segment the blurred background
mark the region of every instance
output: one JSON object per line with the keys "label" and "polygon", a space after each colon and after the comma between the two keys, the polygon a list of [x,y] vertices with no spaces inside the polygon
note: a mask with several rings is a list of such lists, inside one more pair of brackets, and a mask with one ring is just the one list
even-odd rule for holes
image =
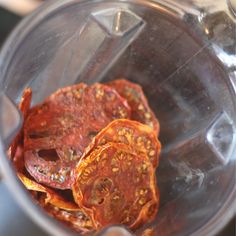
{"label": "blurred background", "polygon": [[[23,211],[19,208],[12,198],[6,187],[3,182],[0,182],[0,235],[5,236],[28,236],[32,235],[36,236],[38,235],[42,236],[46,234],[39,229],[28,217],[24,215]],[[41,0],[0,0],[0,48],[3,43],[8,35],[21,19],[41,5],[45,1]],[[236,236],[235,227],[236,223],[236,219],[232,219],[222,232],[218,236]]]}

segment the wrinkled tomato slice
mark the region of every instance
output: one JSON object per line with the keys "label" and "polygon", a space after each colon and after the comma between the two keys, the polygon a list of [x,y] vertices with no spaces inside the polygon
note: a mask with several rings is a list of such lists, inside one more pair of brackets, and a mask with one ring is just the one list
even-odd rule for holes
{"label": "wrinkled tomato slice", "polygon": [[28,190],[33,191],[45,193],[44,202],[46,204],[50,204],[58,208],[71,211],[77,211],[81,209],[74,203],[66,200],[58,194],[52,190],[30,179],[23,174],[21,173],[16,173],[23,184]]}
{"label": "wrinkled tomato slice", "polygon": [[103,145],[109,142],[122,143],[130,146],[135,153],[142,153],[148,157],[155,168],[158,166],[161,147],[160,143],[156,136],[156,134],[150,127],[139,122],[125,119],[117,119],[111,123],[98,133],[86,150],[84,156],[85,156],[95,148],[101,145]]}
{"label": "wrinkled tomato slice", "polygon": [[69,162],[64,162],[60,160],[52,161],[48,161],[53,158],[53,153],[52,155],[47,157],[49,160],[46,160],[40,157],[37,152],[29,150],[24,153],[25,163],[26,168],[28,171],[34,178],[37,182],[42,183],[47,183],[50,187],[62,189],[70,189],[74,178],[73,175],[73,170],[76,164],[76,162],[75,161]]}
{"label": "wrinkled tomato slice", "polygon": [[89,87],[84,84],[80,84],[58,90],[41,104],[31,109],[24,125],[24,150],[25,166],[28,171],[34,178],[37,182],[42,183],[54,188],[65,189],[70,189],[73,182],[73,171],[74,167],[81,157],[85,149],[91,141],[94,136],[103,128],[113,120],[121,117],[130,118],[130,109],[125,100],[114,90],[105,85],[99,84],[95,84]]}
{"label": "wrinkled tomato slice", "polygon": [[73,174],[71,171],[82,154],[82,151],[86,146],[82,137],[83,131],[82,125],[83,121],[80,115],[82,110],[81,106],[82,102],[82,95],[86,86],[85,84],[80,84],[78,85],[60,89],[45,100],[45,102],[31,109],[29,114],[24,124],[24,150],[25,166],[29,173],[34,177],[37,182],[46,184],[51,187],[63,189],[69,189],[73,180]]}
{"label": "wrinkled tomato slice", "polygon": [[[67,152],[73,152],[73,155],[70,156],[66,155],[60,158],[68,160],[80,158],[81,153],[81,149],[83,149],[83,140],[80,134],[83,130],[82,125],[85,117],[81,116],[82,110],[82,96],[86,87],[86,84],[80,84],[78,85],[69,87],[61,89],[59,89],[56,93],[51,95],[45,102],[31,109],[27,119],[26,120],[24,126],[25,138],[24,143],[25,149],[32,149],[29,144],[34,143],[36,146],[39,140],[40,145],[48,147],[59,146],[63,149],[67,149]],[[74,150],[71,150],[70,146],[73,146]]]}
{"label": "wrinkled tomato slice", "polygon": [[[32,97],[32,90],[29,88],[28,88],[23,91],[22,97],[18,106],[18,107],[22,114],[23,120],[25,120],[28,114],[30,108]],[[8,155],[10,158],[11,159],[16,156],[16,152],[19,145],[23,146],[23,128],[22,128],[12,142],[8,150]],[[18,154],[17,156],[19,156]]]}
{"label": "wrinkled tomato slice", "polygon": [[81,233],[86,232],[93,229],[92,221],[90,219],[80,207],[74,203],[66,200],[58,194],[52,190],[28,178],[22,173],[18,173],[18,177],[28,190],[34,193],[40,192],[44,194],[39,197],[34,197],[35,199],[46,212],[66,225],[72,228]]}
{"label": "wrinkled tomato slice", "polygon": [[80,209],[80,210],[73,211],[61,209],[52,205],[53,204],[45,204],[45,201],[42,197],[39,201],[39,202],[42,208],[53,218],[58,220],[66,226],[69,227],[82,234],[86,233],[91,232],[93,231],[94,227],[91,220],[90,219],[85,213],[85,212]]}
{"label": "wrinkled tomato slice", "polygon": [[96,83],[86,88],[86,93],[85,91],[86,96],[83,97],[83,104],[86,109],[85,109],[87,121],[89,125],[92,129],[91,134],[98,132],[112,121],[112,120],[124,118],[129,119],[131,114],[130,108],[126,100],[119,95],[115,90],[103,84]]}
{"label": "wrinkled tomato slice", "polygon": [[19,104],[19,108],[22,113],[24,120],[27,117],[28,113],[28,112],[30,108],[32,97],[32,89],[30,88],[28,88],[24,90],[21,100]]}
{"label": "wrinkled tomato slice", "polygon": [[137,154],[132,151],[128,145],[117,143],[107,143],[106,145],[98,147],[85,158],[76,169],[76,179],[72,189],[75,201],[91,218],[98,229],[111,224],[123,224],[133,229],[141,225],[145,222],[150,222],[156,215],[159,203],[159,194],[156,188],[155,181],[155,171],[148,157],[143,154]]}
{"label": "wrinkled tomato slice", "polygon": [[159,123],[159,122],[155,115],[149,106],[146,96],[145,96],[141,86],[124,79],[118,79],[120,80],[115,80],[108,83],[108,85],[115,89],[119,94],[127,100],[131,108],[131,119],[138,121],[147,125],[153,129],[157,134],[158,136],[160,128]]}

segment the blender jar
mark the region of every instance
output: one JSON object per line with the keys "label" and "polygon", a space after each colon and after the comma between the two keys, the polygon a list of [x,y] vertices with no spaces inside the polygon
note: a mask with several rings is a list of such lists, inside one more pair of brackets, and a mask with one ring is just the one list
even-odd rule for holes
{"label": "blender jar", "polygon": [[233,2],[223,0],[214,1],[194,0],[157,0],[153,1],[143,0],[98,0],[94,1],[78,0],[50,1],[21,22],[12,34],[3,47],[0,57],[0,163],[3,179],[24,210],[43,228],[52,235],[73,235],[73,232],[51,219],[31,201],[26,192],[17,179],[15,173],[6,156],[7,146],[22,125],[21,115],[14,104],[18,103],[23,90],[27,87],[31,87],[33,91],[33,105],[39,102],[60,87],[82,82],[89,84],[121,78],[125,78],[142,86],[151,106],[159,120],[161,129],[160,138],[163,147],[159,167],[156,174],[161,196],[160,210],[154,222],[135,232],[139,236],[152,231],[152,235],[171,236],[202,235],[215,235],[235,213],[236,188],[235,184],[236,142],[236,22]]}

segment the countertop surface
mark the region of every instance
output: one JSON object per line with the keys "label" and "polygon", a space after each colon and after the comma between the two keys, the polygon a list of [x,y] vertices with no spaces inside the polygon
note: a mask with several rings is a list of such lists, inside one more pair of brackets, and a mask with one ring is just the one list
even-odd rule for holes
{"label": "countertop surface", "polygon": [[[0,236],[33,236],[31,235],[38,236],[46,236],[46,233],[44,232],[32,222],[28,216],[27,217],[14,200],[3,182],[0,182]],[[20,19],[20,17],[0,8],[0,46],[6,37],[12,29],[17,23]],[[234,218],[231,221],[220,234],[216,236],[235,236],[235,224],[236,222]]]}

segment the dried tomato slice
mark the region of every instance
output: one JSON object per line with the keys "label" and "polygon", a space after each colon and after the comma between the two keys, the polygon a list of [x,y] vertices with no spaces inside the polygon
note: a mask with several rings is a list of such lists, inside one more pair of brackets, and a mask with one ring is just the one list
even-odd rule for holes
{"label": "dried tomato slice", "polygon": [[83,233],[92,230],[93,228],[92,222],[88,216],[74,203],[66,200],[52,190],[43,186],[32,180],[28,178],[22,173],[18,173],[18,177],[28,190],[34,193],[37,192],[45,193],[39,197],[34,197],[37,202],[39,202],[40,206],[50,215],[59,220],[68,226],[69,226],[77,231]]}
{"label": "dried tomato slice", "polygon": [[19,143],[16,147],[15,155],[12,159],[13,164],[17,172],[23,172],[24,170],[24,157],[23,146],[20,144]]}
{"label": "dried tomato slice", "polygon": [[91,220],[90,219],[82,210],[73,211],[60,209],[56,207],[51,204],[45,204],[45,202],[43,198],[40,199],[40,204],[43,209],[51,216],[55,219],[59,220],[62,223],[66,226],[67,226],[82,234],[87,233],[93,231],[94,227]]}
{"label": "dried tomato slice", "polygon": [[81,111],[82,97],[84,90],[87,86],[84,84],[80,84],[60,89],[49,97],[41,104],[34,107],[30,112],[25,122],[24,127],[25,138],[24,139],[24,154],[26,170],[34,177],[37,182],[46,184],[51,187],[65,189],[69,189],[73,180],[71,172],[75,166],[76,160],[80,158],[83,148],[87,145],[83,146],[83,140],[81,136],[81,125],[83,121],[80,116]]}
{"label": "dried tomato slice", "polygon": [[49,204],[48,203],[58,208],[70,211],[79,211],[80,209],[76,204],[71,202],[67,201],[51,189],[44,187],[46,186],[41,185],[25,176],[25,175],[21,173],[17,173],[18,176],[21,181],[28,190],[33,191],[45,193],[46,197],[45,195],[44,201],[45,199],[45,204]]}
{"label": "dried tomato slice", "polygon": [[87,122],[92,129],[90,132],[93,134],[95,134],[101,130],[101,126],[103,128],[111,122],[112,120],[124,118],[129,119],[131,114],[130,108],[126,100],[119,95],[116,91],[108,86],[96,83],[88,87],[87,87],[85,92],[86,96],[83,97],[83,102],[85,107]]}
{"label": "dried tomato slice", "polygon": [[24,141],[25,159],[25,165],[29,173],[34,177],[37,182],[43,183],[53,188],[66,189],[70,189],[73,181],[73,168],[80,159],[85,149],[91,141],[94,136],[103,128],[114,119],[122,117],[129,118],[130,114],[130,109],[125,100],[114,90],[105,85],[99,84],[95,84],[89,87],[84,84],[81,84],[61,89],[52,95],[43,103],[33,108],[25,121],[24,128],[25,137]]}
{"label": "dried tomato slice", "polygon": [[76,180],[72,188],[74,198],[77,203],[92,219],[97,229],[112,224],[124,224],[133,229],[138,227],[144,223],[150,222],[155,216],[157,212],[159,203],[159,194],[156,188],[155,179],[155,170],[147,156],[143,154],[137,154],[131,150],[129,146],[121,143],[109,143],[99,147],[92,152],[76,167]]}
{"label": "dried tomato slice", "polygon": [[[23,120],[25,120],[28,114],[30,108],[32,97],[32,90],[29,88],[28,88],[23,91],[23,92],[21,100],[18,106],[18,107],[22,114],[23,118]],[[8,156],[12,159],[14,158],[18,147],[20,144],[23,145],[23,128],[22,128],[12,142],[8,150]],[[19,156],[18,154],[17,156]]]}
{"label": "dried tomato slice", "polygon": [[[45,100],[45,102],[31,109],[30,113],[26,121],[24,126],[25,132],[25,142],[26,142],[31,140],[35,142],[39,139],[43,140],[44,138],[47,143],[49,137],[52,143],[58,138],[61,139],[69,134],[74,133],[81,131],[82,127],[81,125],[84,121],[81,115],[82,111],[82,96],[86,87],[85,83],[77,85],[60,89]],[[73,151],[78,152],[78,155],[80,155],[81,144]],[[65,146],[69,145],[71,140],[68,140],[68,143],[64,144],[64,141],[61,145]]]}
{"label": "dried tomato slice", "polygon": [[146,96],[145,96],[141,86],[124,79],[118,79],[120,80],[115,80],[108,83],[108,85],[115,89],[119,94],[127,100],[131,108],[131,119],[138,121],[147,125],[153,129],[157,134],[158,136],[160,128],[159,123],[155,115],[149,106]]}
{"label": "dried tomato slice", "polygon": [[111,123],[98,133],[86,150],[83,158],[87,158],[85,156],[95,148],[99,146],[109,142],[122,143],[129,145],[135,153],[143,153],[148,156],[150,160],[154,167],[157,167],[159,162],[159,156],[161,148],[161,145],[159,141],[156,136],[156,134],[150,127],[139,122],[125,119],[117,119]]}
{"label": "dried tomato slice", "polygon": [[21,100],[19,104],[19,108],[23,115],[24,120],[27,117],[28,113],[28,112],[30,108],[32,97],[32,89],[30,88],[26,88],[23,93]]}
{"label": "dried tomato slice", "polygon": [[[76,162],[75,161],[69,162],[64,162],[60,160],[55,161],[51,161],[45,160],[39,156],[37,152],[29,150],[24,153],[25,163],[26,168],[28,171],[34,178],[37,182],[42,183],[47,183],[50,187],[62,189],[70,189],[73,181],[73,170],[75,166]],[[53,159],[52,154],[50,157],[50,155],[46,158],[51,159]]]}

